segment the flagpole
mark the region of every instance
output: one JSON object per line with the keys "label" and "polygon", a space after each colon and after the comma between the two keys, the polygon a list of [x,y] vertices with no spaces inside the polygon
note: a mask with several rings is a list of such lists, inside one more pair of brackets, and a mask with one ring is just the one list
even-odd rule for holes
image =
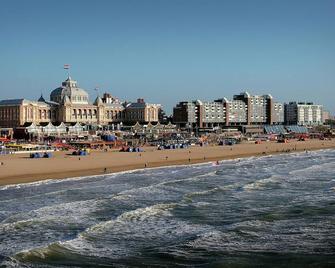
{"label": "flagpole", "polygon": [[99,87],[97,86],[93,89],[96,91],[97,95],[98,98],[99,95]]}
{"label": "flagpole", "polygon": [[70,72],[69,74],[70,65],[68,64],[64,64],[64,69],[68,70],[67,71],[68,78],[70,78]]}

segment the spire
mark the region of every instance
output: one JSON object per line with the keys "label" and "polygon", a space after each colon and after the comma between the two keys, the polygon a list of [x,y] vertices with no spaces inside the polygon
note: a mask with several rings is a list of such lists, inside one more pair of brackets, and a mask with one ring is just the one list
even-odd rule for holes
{"label": "spire", "polygon": [[97,106],[104,104],[103,103],[103,102],[100,96],[98,96],[95,100],[93,104]]}
{"label": "spire", "polygon": [[41,94],[40,99],[39,97],[38,102],[46,102],[43,96],[43,94]]}

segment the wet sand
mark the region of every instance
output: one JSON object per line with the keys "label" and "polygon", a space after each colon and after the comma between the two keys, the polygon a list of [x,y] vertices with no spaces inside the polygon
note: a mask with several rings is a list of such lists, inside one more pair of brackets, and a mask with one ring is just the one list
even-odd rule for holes
{"label": "wet sand", "polygon": [[265,142],[261,144],[248,143],[231,146],[212,146],[200,147],[196,146],[185,149],[166,150],[160,151],[153,147],[145,147],[145,152],[139,153],[133,153],[113,151],[93,151],[89,156],[73,156],[69,154],[72,152],[57,152],[53,153],[53,157],[49,159],[30,159],[28,154],[21,154],[0,156],[0,162],[4,163],[0,167],[0,185],[17,184],[49,179],[57,179],[93,175],[138,169],[163,166],[191,164],[244,157],[268,155],[271,154],[331,148],[335,148],[335,140],[310,140],[306,141],[292,141],[287,144],[271,142]]}

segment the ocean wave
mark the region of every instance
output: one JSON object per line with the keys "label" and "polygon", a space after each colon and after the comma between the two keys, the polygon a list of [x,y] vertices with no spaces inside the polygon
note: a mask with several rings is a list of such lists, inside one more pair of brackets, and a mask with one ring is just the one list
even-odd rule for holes
{"label": "ocean wave", "polygon": [[[90,257],[106,258],[111,259],[125,258],[127,256],[135,256],[140,254],[142,248],[148,247],[147,240],[150,240],[150,246],[159,245],[162,243],[174,243],[182,237],[198,234],[200,232],[208,231],[209,226],[205,226],[187,223],[173,218],[171,212],[179,204],[171,203],[169,204],[157,204],[147,207],[139,208],[132,211],[127,211],[123,213],[116,218],[90,227],[79,234],[77,238],[67,241],[52,243],[46,247],[30,249],[19,253],[15,255],[15,259],[25,262],[33,261],[44,262],[58,254],[65,263],[75,256],[82,256],[83,260]],[[79,263],[81,258],[78,258]]]}
{"label": "ocean wave", "polygon": [[280,176],[272,175],[272,176],[252,182],[247,184],[242,187],[243,189],[248,191],[264,189],[268,188],[269,186],[272,187],[276,186],[277,187],[281,187],[283,186],[282,182],[284,181]]}
{"label": "ocean wave", "polygon": [[221,161],[219,166],[213,167],[211,162],[206,164],[156,168],[80,178],[72,183],[72,179],[35,183],[16,189],[9,188],[2,191],[0,234],[0,266],[11,260],[23,266],[34,267],[39,264],[43,267],[53,266],[60,267],[70,264],[77,267],[119,264],[126,266],[130,261],[139,260],[136,264],[149,264],[156,263],[163,266],[165,260],[176,262],[193,264],[213,257],[221,259],[234,255],[259,253],[272,255],[276,252],[284,254],[322,254],[330,256],[333,251],[335,238],[334,197],[334,178],[333,174],[335,157],[334,151],[330,151],[255,157],[246,159]]}

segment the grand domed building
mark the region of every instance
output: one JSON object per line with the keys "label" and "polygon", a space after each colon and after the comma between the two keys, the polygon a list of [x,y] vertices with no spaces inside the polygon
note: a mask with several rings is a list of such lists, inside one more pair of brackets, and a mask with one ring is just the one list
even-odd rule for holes
{"label": "grand domed building", "polygon": [[69,76],[60,86],[50,92],[50,101],[46,101],[42,95],[37,101],[32,101],[25,99],[13,99],[0,101],[0,127],[10,127],[14,128],[32,124],[36,126],[41,126],[46,124],[61,125],[71,125],[78,124],[92,126],[97,126],[114,125],[123,122],[127,123],[146,122],[157,122],[159,110],[162,107],[158,104],[149,104],[140,99],[134,103],[122,102],[108,93],[104,93],[103,97],[97,96],[92,104],[89,99],[89,95],[87,91],[79,87],[76,81]]}
{"label": "grand domed building", "polygon": [[90,125],[93,124],[103,125],[120,122],[122,119],[122,114],[124,107],[122,103],[118,99],[114,98],[109,94],[105,93],[102,99],[99,95],[92,104],[89,101],[89,94],[83,89],[79,88],[76,81],[68,77],[61,85],[61,86],[53,90],[50,95],[50,101],[58,106],[58,121],[68,123],[73,123],[77,122]]}
{"label": "grand domed building", "polygon": [[61,103],[66,97],[74,104],[89,104],[89,95],[85,90],[78,87],[77,85],[77,81],[71,79],[71,77],[68,77],[62,84],[61,86],[53,90],[50,95],[50,100],[57,103]]}

